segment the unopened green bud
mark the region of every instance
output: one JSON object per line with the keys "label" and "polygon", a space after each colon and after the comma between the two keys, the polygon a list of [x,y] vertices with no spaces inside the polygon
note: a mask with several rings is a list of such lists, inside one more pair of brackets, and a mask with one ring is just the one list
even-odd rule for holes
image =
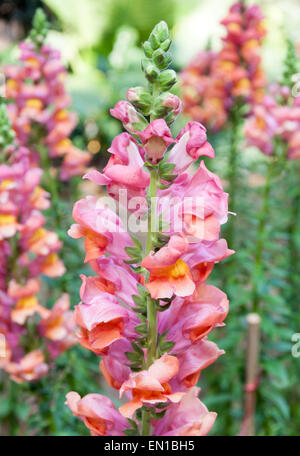
{"label": "unopened green bud", "polygon": [[34,16],[33,21],[33,27],[30,33],[30,37],[31,39],[38,47],[43,44],[45,38],[46,38],[49,27],[49,25],[45,12],[40,8],[38,8]]}
{"label": "unopened green bud", "polygon": [[159,47],[160,43],[156,36],[155,36],[153,32],[152,32],[149,37],[149,41],[151,46],[153,50],[155,50]]}
{"label": "unopened green bud", "polygon": [[176,72],[173,70],[166,70],[159,74],[159,81],[161,89],[164,91],[170,90],[176,82],[177,81]]}
{"label": "unopened green bud", "polygon": [[165,21],[161,21],[155,26],[152,32],[157,38],[159,42],[160,44],[169,38],[169,31],[167,23]]}
{"label": "unopened green bud", "polygon": [[170,48],[171,42],[171,41],[172,40],[168,39],[166,40],[160,44],[161,50],[162,48],[165,52],[166,51]]}
{"label": "unopened green bud", "polygon": [[153,52],[153,60],[154,62],[160,70],[166,69],[170,64],[171,62],[171,55],[168,53],[166,53],[160,48]]}
{"label": "unopened green bud", "polygon": [[149,41],[145,41],[143,44],[144,54],[145,52],[146,57],[151,58],[153,53],[153,50]]}
{"label": "unopened green bud", "polygon": [[167,115],[171,108],[165,107],[163,104],[164,98],[164,94],[161,95],[155,99],[152,111],[152,115],[156,118],[163,118]]}
{"label": "unopened green bud", "polygon": [[150,61],[146,59],[145,58],[142,62],[142,65],[145,72],[146,78],[151,82],[155,81],[158,77],[159,76],[159,72],[154,64]]}
{"label": "unopened green bud", "polygon": [[167,53],[160,48],[158,48],[158,49],[154,51],[152,57],[154,62],[160,70],[167,68],[168,66],[171,62],[171,55],[168,53]]}
{"label": "unopened green bud", "polygon": [[127,100],[129,101],[139,110],[145,115],[149,115],[152,102],[152,97],[148,90],[143,87],[137,87],[133,88],[130,88],[127,92]]}

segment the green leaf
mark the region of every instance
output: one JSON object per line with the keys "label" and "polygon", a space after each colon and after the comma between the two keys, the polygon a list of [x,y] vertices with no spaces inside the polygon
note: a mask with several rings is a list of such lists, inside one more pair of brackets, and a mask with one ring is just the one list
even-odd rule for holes
{"label": "green leaf", "polygon": [[10,413],[12,404],[10,402],[9,398],[1,398],[0,403],[0,418],[6,417],[9,413]]}

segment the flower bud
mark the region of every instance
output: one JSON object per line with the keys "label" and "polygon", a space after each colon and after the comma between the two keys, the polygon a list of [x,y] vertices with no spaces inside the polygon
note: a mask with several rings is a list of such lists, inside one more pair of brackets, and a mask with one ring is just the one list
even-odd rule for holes
{"label": "flower bud", "polygon": [[143,49],[146,56],[146,57],[151,58],[153,53],[153,50],[149,41],[145,41],[143,44]]}
{"label": "flower bud", "polygon": [[153,56],[152,57],[154,62],[160,70],[167,68],[168,66],[171,62],[171,58],[170,54],[166,53],[160,48],[159,48],[153,52]]}
{"label": "flower bud", "polygon": [[141,87],[137,87],[133,88],[130,88],[127,92],[127,100],[131,102],[136,108],[142,111],[144,115],[149,115],[152,102],[152,97],[150,93],[145,88]]}
{"label": "flower bud", "polygon": [[155,26],[152,32],[157,38],[160,43],[162,43],[163,42],[169,38],[169,31],[168,26],[165,21],[161,21]]}
{"label": "flower bud", "polygon": [[149,41],[152,48],[154,50],[158,48],[160,44],[158,39],[154,34],[153,32],[152,32],[149,37]]}
{"label": "flower bud", "polygon": [[173,70],[166,70],[159,74],[159,80],[160,86],[163,91],[166,91],[172,88],[173,86],[177,81],[176,72]]}
{"label": "flower bud", "polygon": [[114,108],[110,110],[111,115],[116,118],[120,120],[123,124],[125,129],[131,133],[136,133],[136,131],[140,131],[145,129],[148,124],[147,120],[139,113],[135,109],[129,102],[122,100],[116,104]]}
{"label": "flower bud", "polygon": [[177,115],[181,112],[182,108],[182,102],[177,96],[170,93],[163,93],[155,100],[152,112],[155,118],[164,118],[167,124],[171,124],[175,119]]}
{"label": "flower bud", "polygon": [[163,104],[164,107],[167,107],[173,110],[175,115],[179,115],[182,109],[182,103],[179,97],[173,94],[169,93],[165,93],[164,95]]}
{"label": "flower bud", "polygon": [[142,63],[143,69],[144,69],[146,78],[151,82],[155,81],[158,77],[159,76],[159,72],[156,67],[152,62],[147,59],[143,59]]}
{"label": "flower bud", "polygon": [[171,40],[169,39],[166,40],[160,44],[161,49],[165,50],[163,51],[168,51],[168,48],[169,50],[171,44]]}

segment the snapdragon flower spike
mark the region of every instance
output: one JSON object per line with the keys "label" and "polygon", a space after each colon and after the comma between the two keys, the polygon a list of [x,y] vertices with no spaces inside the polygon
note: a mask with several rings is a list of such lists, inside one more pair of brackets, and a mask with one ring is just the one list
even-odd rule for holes
{"label": "snapdragon flower spike", "polygon": [[18,65],[7,65],[4,69],[6,77],[6,96],[13,101],[8,104],[9,114],[19,145],[27,147],[30,151],[30,161],[37,166],[41,166],[40,150],[36,148],[37,143],[46,149],[46,153],[50,161],[55,158],[62,158],[60,173],[60,179],[65,181],[74,176],[83,174],[90,159],[90,154],[75,147],[69,138],[77,123],[77,118],[76,114],[68,110],[71,100],[65,89],[66,70],[62,64],[59,51],[51,48],[45,41],[48,25],[43,11],[38,9],[34,18],[29,40],[20,44],[21,53]]}
{"label": "snapdragon flower spike", "polygon": [[149,84],[148,88],[137,87],[128,90],[128,100],[117,103],[111,114],[121,120],[127,132],[117,136],[109,150],[111,157],[102,174],[94,169],[85,176],[101,186],[106,186],[108,194],[119,202],[119,191],[128,191],[125,207],[132,212],[132,197],[138,197],[141,210],[128,214],[133,221],[140,222],[147,216],[147,238],[145,243],[138,235],[130,236],[117,216],[94,197],[86,197],[75,204],[73,214],[76,223],[68,232],[74,238],[85,237],[86,258],[96,275],[82,278],[81,302],[76,309],[79,343],[101,357],[99,367],[109,386],[118,390],[123,403],[117,411],[110,401],[97,394],[89,394],[81,399],[76,392],[68,393],[66,402],[75,416],[83,420],[93,435],[207,435],[215,420],[217,414],[208,410],[197,397],[199,389],[195,387],[203,370],[225,352],[207,338],[212,330],[223,325],[229,309],[227,297],[222,291],[205,283],[215,264],[232,254],[225,239],[220,239],[220,230],[228,216],[228,194],[224,192],[219,178],[208,170],[202,161],[196,172],[193,165],[200,156],[214,157],[214,150],[207,140],[205,127],[197,122],[189,122],[174,139],[169,127],[180,111],[181,101],[168,92],[176,81],[176,74],[167,68],[170,62],[170,38],[167,25],[162,21],[154,29],[144,47],[143,69]]}
{"label": "snapdragon flower spike", "polygon": [[188,66],[181,72],[184,110],[192,119],[202,122],[213,131],[219,130],[226,125],[230,111],[237,100],[241,97],[250,103],[258,103],[263,99],[266,82],[261,65],[260,48],[266,32],[262,13],[258,5],[247,6],[244,2],[240,1],[235,3],[230,7],[228,15],[220,22],[226,28],[226,34],[222,39],[223,43],[220,52],[214,52],[208,49],[197,54]]}
{"label": "snapdragon flower spike", "polygon": [[[75,343],[75,324],[72,313],[69,309],[70,305],[68,295],[63,295],[51,309],[45,308],[40,301],[39,295],[42,276],[57,277],[65,273],[65,268],[58,255],[61,244],[56,234],[45,228],[45,219],[41,212],[50,206],[49,195],[40,185],[42,169],[30,165],[30,151],[23,147],[19,148],[12,144],[6,144],[2,151],[6,164],[0,164],[0,257],[1,261],[0,274],[0,333],[4,335],[6,343],[5,357],[1,359],[1,367],[10,375],[11,379],[19,383],[34,381],[47,374],[49,366],[45,359],[54,359]],[[37,339],[33,342],[28,330],[28,320]],[[9,131],[10,125],[2,111],[1,121]],[[46,349],[37,348],[36,344]]]}

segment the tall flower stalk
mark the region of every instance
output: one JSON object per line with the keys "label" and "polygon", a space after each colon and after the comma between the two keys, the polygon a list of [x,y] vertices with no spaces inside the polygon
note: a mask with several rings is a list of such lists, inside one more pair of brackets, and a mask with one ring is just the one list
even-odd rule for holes
{"label": "tall flower stalk", "polygon": [[[126,395],[128,400],[117,410],[107,397],[97,394],[88,394],[82,398],[75,392],[67,393],[67,404],[75,415],[82,419],[93,435],[206,435],[216,419],[216,414],[208,410],[197,397],[200,390],[196,387],[201,371],[225,353],[206,337],[217,326],[221,326],[228,312],[228,301],[225,294],[213,286],[206,284],[206,280],[216,263],[232,254],[225,240],[219,238],[220,226],[227,221],[227,195],[223,190],[219,178],[208,170],[202,161],[196,172],[193,165],[200,156],[214,157],[213,147],[207,142],[206,129],[198,122],[189,122],[174,139],[169,128],[181,110],[181,100],[169,91],[176,82],[176,73],[168,68],[171,62],[169,50],[171,41],[167,23],[159,22],[143,46],[145,57],[142,62],[142,67],[149,84],[148,88],[137,87],[127,90],[127,101],[119,101],[111,111],[112,115],[120,120],[127,131],[114,139],[109,150],[111,156],[102,173],[94,170],[84,176],[99,185],[105,185],[112,200],[108,203],[91,196],[80,200],[74,205],[73,216],[76,222],[69,230],[70,237],[85,239],[86,260],[97,275],[82,278],[81,301],[75,309],[79,340],[82,346],[101,356],[100,370],[110,386],[118,390],[121,398]],[[121,219],[111,208],[117,203]],[[140,233],[139,238],[128,233],[127,226],[134,233]]]}
{"label": "tall flower stalk", "polygon": [[6,65],[4,69],[6,77],[6,95],[10,100],[8,106],[10,119],[19,145],[27,147],[30,152],[29,157],[32,165],[42,167],[44,171],[44,185],[51,195],[55,216],[59,217],[59,205],[60,181],[67,181],[74,176],[83,175],[91,156],[88,152],[79,150],[70,140],[70,136],[77,123],[77,115],[67,109],[72,101],[65,88],[66,70],[61,60],[60,52],[46,43],[49,26],[45,14],[42,9],[37,9],[33,21],[33,26],[28,38],[19,45],[20,49],[19,64]]}
{"label": "tall flower stalk", "polygon": [[[231,197],[230,204],[230,211],[237,214],[237,195],[239,191],[239,179],[240,169],[239,148],[241,136],[241,129],[246,115],[251,111],[251,107],[262,100],[266,82],[261,65],[260,48],[266,32],[262,12],[258,5],[249,6],[243,1],[238,1],[231,6],[227,15],[221,22],[225,29],[225,35],[222,39],[222,45],[219,53],[208,50],[199,53],[181,74],[184,106],[184,112],[194,119],[205,123],[212,132],[227,129],[228,147],[229,152],[226,170],[224,177],[228,182],[228,190]],[[227,286],[235,280],[236,276],[234,272],[237,263],[234,256],[227,263],[225,270],[225,277]],[[227,227],[226,235],[229,242],[234,248],[236,240],[235,222],[233,217]]]}
{"label": "tall flower stalk", "polygon": [[41,276],[56,277],[63,275],[66,269],[57,254],[62,245],[56,234],[48,230],[45,225],[46,221],[41,211],[46,209],[50,206],[49,195],[40,185],[42,169],[30,166],[30,151],[24,147],[19,147],[13,142],[14,134],[7,117],[5,104],[0,109],[1,155],[5,162],[0,165],[0,255],[1,260],[0,271],[0,332],[5,338],[5,356],[1,358],[0,365],[9,375],[11,379],[19,383],[34,381],[47,374],[51,361],[75,343],[73,317],[69,309],[69,296],[64,294],[51,310],[46,307],[45,302],[40,303]]}

